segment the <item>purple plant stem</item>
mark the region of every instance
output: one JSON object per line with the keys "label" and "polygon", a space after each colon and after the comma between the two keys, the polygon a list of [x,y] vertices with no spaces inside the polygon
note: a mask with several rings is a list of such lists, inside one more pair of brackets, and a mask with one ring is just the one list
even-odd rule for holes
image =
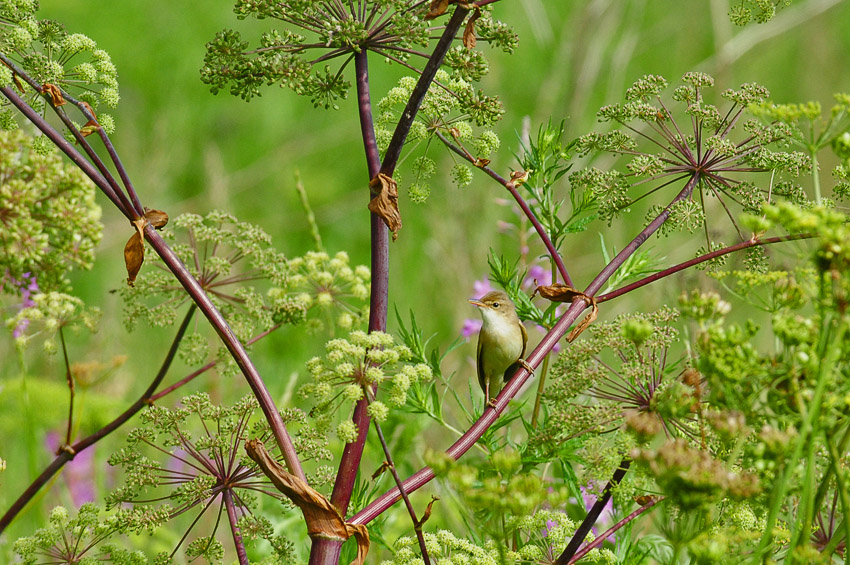
{"label": "purple plant stem", "polygon": [[306,482],[306,477],[282,418],[265,384],[247,353],[244,346],[235,335],[222,315],[214,305],[201,286],[152,225],[148,223],[144,229],[146,239],[150,245],[162,259],[166,266],[175,276],[197,306],[209,321],[243,373],[269,424],[289,471]]}
{"label": "purple plant stem", "polygon": [[[371,250],[371,270],[369,331],[384,331],[386,327],[388,307],[389,275],[389,231],[380,216],[370,212]],[[367,411],[368,403],[364,398],[357,402],[352,418],[357,430],[356,440],[346,444],[341,457],[330,502],[345,516],[349,505],[369,430],[370,418]],[[362,50],[354,57],[361,134],[366,157],[369,179],[375,178],[380,170],[380,156],[375,136],[369,85],[368,62],[368,51]],[[310,564],[338,563],[342,543],[335,540],[317,539],[311,545]]]}
{"label": "purple plant stem", "polygon": [[[572,287],[573,283],[559,253],[543,227],[537,219],[533,212],[517,190],[516,185],[513,181],[508,181],[487,166],[480,166],[479,168],[507,189],[511,194],[523,212],[532,224],[541,240],[549,253],[566,285]],[[437,130],[436,132],[437,137],[451,150],[471,163],[475,165],[475,159],[461,148],[453,144]]]}
{"label": "purple plant stem", "polygon": [[773,237],[762,239],[753,239],[720,249],[700,256],[663,270],[608,293],[598,296],[596,302],[601,303],[618,297],[639,288],[693,266],[718,257],[751,247],[773,244],[782,242],[812,238],[814,234],[793,234],[795,235]]}
{"label": "purple plant stem", "polygon": [[69,461],[73,459],[77,454],[100,440],[125,423],[149,403],[149,399],[166,375],[177,352],[178,347],[187,329],[197,307],[192,304],[184,318],[156,376],[148,387],[137,400],[120,415],[111,422],[96,432],[74,443],[69,450],[63,450],[57,456],[17,499],[6,513],[0,519],[0,533],[4,530],[43,486]]}
{"label": "purple plant stem", "polygon": [[[306,481],[304,473],[294,447],[280,415],[263,381],[246,352],[244,347],[232,331],[224,318],[211,301],[197,281],[152,226],[148,223],[144,230],[147,241],[163,260],[213,327],[241,370],[258,401],[268,421],[289,470],[293,474]],[[106,180],[84,157],[11,89],[3,86],[0,91],[31,121],[46,135],[98,186],[109,196],[115,197],[114,203],[128,219],[133,220],[136,213],[131,209],[126,209],[117,198]]]}
{"label": "purple plant stem", "polygon": [[[594,503],[584,520],[576,530],[572,538],[565,549],[556,561],[556,565],[566,565],[577,551],[595,524],[599,516],[611,498],[613,489],[620,483],[628,470],[631,463],[630,459],[624,458],[601,494]],[[606,539],[607,535],[598,538],[602,540]]]}
{"label": "purple plant stem", "polygon": [[469,10],[458,5],[446,26],[431,56],[423,69],[421,74],[397,125],[381,166],[382,173],[392,176],[403,146],[412,124],[432,82],[440,66]]}
{"label": "purple plant stem", "polygon": [[127,208],[115,191],[95,168],[79,151],[51,126],[10,87],[0,87],[0,92],[31,122],[43,133],[79,168],[98,186],[122,214],[131,221],[134,215],[131,209]]}
{"label": "purple plant stem", "polygon": [[[496,399],[495,408],[487,408],[479,419],[445,452],[454,459],[458,459],[469,450],[495,421],[513,398],[531,376],[525,368],[520,368],[506,385]],[[695,174],[664,210],[651,222],[628,244],[612,260],[593,280],[585,291],[586,295],[591,296],[600,289],[614,273],[668,218],[673,205],[690,196],[699,179],[700,174]],[[535,369],[587,307],[585,300],[577,298],[525,360]],[[397,488],[393,488],[380,496],[365,508],[352,517],[351,523],[367,523],[374,519],[399,500],[399,492]],[[408,493],[415,491],[434,478],[433,470],[425,467],[404,481],[403,484]]]}
{"label": "purple plant stem", "polygon": [[[469,10],[457,7],[421,74],[395,130],[382,163],[375,138],[369,86],[367,50],[355,54],[355,75],[361,131],[370,180],[380,172],[392,177],[407,135],[430,85]],[[370,218],[371,240],[371,260],[372,280],[371,285],[369,331],[382,331],[386,330],[389,284],[388,277],[389,231],[380,217],[373,213]],[[354,442],[346,444],[340,462],[331,499],[342,515],[346,515],[366,441],[370,420],[365,399],[361,399],[355,407],[352,419],[359,433]],[[320,539],[312,543],[309,565],[333,564],[338,562],[342,544],[337,541]]]}
{"label": "purple plant stem", "polygon": [[634,511],[614,525],[578,551],[569,561],[568,565],[575,563],[582,559],[588,553],[592,550],[598,547],[608,538],[621,528],[633,520],[638,516],[651,508],[665,498],[663,496],[653,497],[651,501]]}
{"label": "purple plant stem", "polygon": [[237,524],[238,520],[233,500],[231,488],[226,488],[221,492],[226,509],[234,544],[236,550],[240,565],[249,565],[249,562],[243,541],[239,528]]}

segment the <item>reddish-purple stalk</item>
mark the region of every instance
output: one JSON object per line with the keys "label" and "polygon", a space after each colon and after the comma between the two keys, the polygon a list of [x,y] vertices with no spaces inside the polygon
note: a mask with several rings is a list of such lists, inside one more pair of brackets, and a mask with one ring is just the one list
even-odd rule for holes
{"label": "reddish-purple stalk", "polygon": [[[389,232],[382,219],[374,213],[370,213],[371,253],[371,273],[369,331],[385,331],[388,307]],[[367,411],[368,406],[365,397],[356,403],[352,418],[357,430],[356,440],[346,444],[341,457],[330,502],[345,516],[349,505],[369,429],[370,418]],[[380,156],[375,136],[369,87],[368,62],[368,51],[362,50],[354,56],[359,117],[369,179],[375,178],[380,170]],[[338,562],[342,543],[336,540],[320,539],[314,541],[311,546],[310,565]]]}
{"label": "reddish-purple stalk", "polygon": [[664,496],[652,497],[652,500],[631,513],[594,539],[594,540],[583,547],[569,560],[568,565],[572,565],[583,558],[592,550],[602,545],[603,542],[620,529],[665,498]]}
{"label": "reddish-purple stalk", "polygon": [[79,168],[98,186],[122,214],[131,221],[134,215],[131,208],[125,205],[125,201],[121,199],[116,191],[82,155],[78,152],[76,148],[51,126],[10,87],[0,87],[0,92],[32,123]]}
{"label": "reddish-purple stalk", "polygon": [[158,372],[148,387],[133,404],[111,422],[96,432],[74,443],[69,449],[61,451],[56,457],[29,486],[18,498],[0,520],[0,533],[4,530],[36,494],[68,461],[73,460],[77,454],[99,441],[124,424],[138,412],[149,404],[151,396],[165,377],[177,352],[178,347],[187,329],[197,307],[192,305],[183,320]]}
{"label": "reddish-purple stalk", "polygon": [[[457,7],[422,72],[398,123],[382,163],[375,137],[369,85],[368,66],[368,50],[364,49],[355,55],[355,79],[362,136],[370,181],[380,172],[392,177],[407,135],[425,95],[469,10]],[[373,213],[370,218],[371,226],[371,258],[372,278],[370,298],[370,310],[369,331],[384,331],[386,327],[388,307],[388,271],[389,231],[380,217]],[[355,407],[352,419],[359,433],[354,442],[345,445],[340,462],[331,499],[342,515],[346,515],[363,452],[370,422],[366,402],[363,398]],[[315,540],[311,546],[310,565],[338,563],[342,543],[332,540]]]}
{"label": "reddish-purple stalk", "polygon": [[[62,108],[49,104],[60,119],[74,136],[77,143],[81,145],[111,188],[113,194],[106,193],[128,218],[139,217],[143,214],[143,208],[139,202],[135,209],[135,214],[128,215],[130,210],[134,210],[134,206],[127,198],[103,162],[66,115]],[[37,92],[42,93],[42,87],[4,55],[0,53],[0,60],[8,66],[16,75],[20,77]],[[87,120],[96,121],[95,117],[84,104],[64,92],[63,98],[77,107],[83,113]],[[131,186],[128,192],[134,198],[134,202],[138,202],[138,198]],[[108,136],[99,128],[100,137],[108,140]],[[111,149],[110,155],[114,154],[114,149]],[[122,173],[122,178],[126,177],[126,173]],[[116,200],[121,202],[121,206],[117,204]],[[109,142],[108,147],[113,147]]]}
{"label": "reddish-purple stalk", "polygon": [[[537,219],[527,203],[521,196],[517,190],[515,182],[505,179],[487,166],[478,166],[483,171],[509,191],[525,215],[529,219],[550,255],[566,285],[572,287],[573,283],[561,256],[543,227]],[[435,135],[451,150],[474,165],[477,161],[464,149],[453,144],[437,130]]]}
{"label": "reddish-purple stalk", "polygon": [[[498,418],[519,391],[532,375],[524,368],[520,368],[506,385],[496,399],[494,408],[488,407],[477,421],[446,451],[447,455],[456,460],[466,453]],[[588,296],[593,296],[617,270],[667,219],[673,206],[690,195],[700,179],[700,173],[695,173],[684,187],[659,215],[634,237],[590,283],[584,292]],[[577,298],[536,347],[525,359],[532,368],[536,368],[566,333],[570,327],[588,306],[583,299]],[[393,488],[382,495],[354,516],[349,522],[357,524],[365,524],[374,519],[399,500],[399,492],[397,488]],[[431,468],[425,467],[404,481],[403,484],[408,493],[417,490],[435,478]]]}
{"label": "reddish-purple stalk", "polygon": [[249,565],[249,562],[243,541],[238,525],[238,519],[235,506],[233,500],[232,493],[230,488],[225,488],[222,492],[222,496],[227,512],[230,528],[240,565]]}
{"label": "reddish-purple stalk", "polygon": [[[145,238],[185,289],[187,293],[211,324],[245,376],[267,419],[290,472],[305,481],[306,477],[284,423],[263,381],[241,342],[237,338],[221,314],[206,294],[201,286],[152,226],[148,223],[144,230]],[[9,87],[1,87],[0,91],[37,127],[85,173],[119,208],[131,221],[137,217],[131,207],[127,209],[103,175],[37,113]],[[87,140],[71,125],[79,144],[89,149]],[[28,78],[21,70],[15,69],[16,74]],[[122,168],[121,162],[112,162],[118,168]]]}
{"label": "reddish-purple stalk", "polygon": [[701,263],[738,251],[751,247],[768,245],[783,242],[812,238],[814,234],[796,234],[787,236],[779,236],[762,239],[753,239],[730,246],[705,254],[658,272],[610,292],[597,297],[597,303],[601,303],[615,298],[666,277]]}
{"label": "reddish-purple stalk", "polygon": [[[555,565],[565,565],[568,563],[584,541],[589,532],[591,531],[599,516],[612,497],[612,491],[622,481],[632,461],[628,458],[624,458],[615,472],[611,479],[606,485],[602,493],[596,500],[583,521],[576,530],[567,546],[557,560]],[[603,541],[607,536],[601,537]]]}

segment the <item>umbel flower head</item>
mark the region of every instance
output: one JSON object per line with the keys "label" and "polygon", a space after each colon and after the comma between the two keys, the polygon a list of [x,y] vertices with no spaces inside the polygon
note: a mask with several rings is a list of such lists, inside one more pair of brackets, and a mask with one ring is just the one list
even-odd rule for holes
{"label": "umbel flower head", "polygon": [[90,502],[81,506],[76,516],[72,517],[66,508],[60,506],[53,509],[49,516],[49,525],[37,530],[34,535],[20,538],[14,544],[15,551],[25,564],[84,563],[98,563],[105,562],[133,564],[145,564],[147,560],[142,552],[123,549],[113,543],[106,543],[122,533],[146,531],[144,516],[126,509],[104,516],[99,508]]}
{"label": "umbel flower head", "polygon": [[[290,88],[299,95],[308,95],[316,106],[335,107],[335,100],[345,97],[350,84],[344,77],[344,70],[358,52],[371,51],[388,60],[416,70],[410,59],[427,59],[430,54],[420,51],[442,29],[428,21],[430,1],[424,0],[360,0],[345,2],[334,0],[237,0],[234,11],[239,19],[251,17],[279,22],[281,26],[263,34],[258,46],[251,48],[238,32],[230,29],[219,32],[208,45],[201,76],[214,94],[228,87],[230,93],[248,100],[260,94],[260,87],[276,84]],[[517,43],[516,35],[504,24],[491,19],[490,9],[470,10],[469,16],[478,38],[510,52]],[[486,71],[486,63],[479,52],[459,46],[446,57],[446,64],[468,77],[480,78]],[[342,59],[338,69],[332,69],[326,62]]]}
{"label": "umbel flower head", "polygon": [[95,200],[95,187],[77,168],[64,163],[53,145],[46,153],[37,151],[34,138],[19,131],[0,131],[0,163],[3,173],[0,183],[0,223],[3,233],[0,243],[0,289],[5,293],[18,294],[19,281],[25,278],[25,273],[35,273],[38,278],[38,288],[43,291],[67,291],[71,288],[67,276],[73,268],[90,269],[94,263],[95,249],[102,237],[101,210]]}
{"label": "umbel flower head", "polygon": [[556,441],[562,441],[592,430],[602,431],[618,427],[623,423],[643,436],[650,436],[662,431],[667,434],[693,436],[694,412],[700,401],[700,386],[698,374],[677,378],[679,371],[672,368],[677,364],[667,356],[669,349],[679,336],[672,324],[678,317],[678,312],[665,308],[652,313],[623,315],[612,322],[591,327],[591,338],[578,341],[562,352],[552,370],[552,380],[544,397],[550,408],[550,417],[541,439],[548,435]]}
{"label": "umbel flower head", "polygon": [[315,357],[308,361],[307,368],[313,380],[301,388],[302,395],[311,398],[314,405],[311,415],[316,417],[319,429],[328,429],[331,425],[333,417],[343,406],[347,406],[348,414],[337,426],[337,434],[343,441],[350,443],[356,439],[357,429],[350,417],[353,406],[376,386],[383,389],[386,394],[386,403],[376,400],[371,402],[369,408],[370,416],[380,422],[387,418],[390,406],[397,407],[405,404],[409,388],[418,382],[428,380],[432,377],[431,367],[423,363],[415,364],[406,363],[413,357],[410,349],[404,345],[395,345],[393,337],[388,333],[355,331],[350,333],[347,339],[333,339],[326,344],[327,355],[323,358]]}
{"label": "umbel flower head", "polygon": [[[591,191],[598,203],[600,217],[610,221],[635,203],[653,194],[672,194],[650,209],[649,216],[654,219],[669,203],[669,218],[658,233],[668,233],[672,229],[703,230],[706,234],[706,251],[716,247],[710,239],[706,225],[706,215],[717,210],[731,221],[741,241],[748,240],[731,209],[736,206],[746,212],[760,212],[762,204],[773,202],[778,195],[794,201],[806,201],[805,193],[794,183],[780,180],[785,176],[795,177],[811,168],[811,159],[802,153],[770,150],[771,145],[787,146],[793,133],[788,125],[780,122],[765,125],[757,119],[742,120],[749,106],[764,102],[769,96],[767,89],[755,84],[744,84],[738,90],[728,89],[720,94],[728,103],[727,107],[715,106],[703,93],[714,85],[714,80],[704,73],[686,73],[672,94],[673,101],[684,107],[684,119],[677,117],[660,95],[669,85],[663,77],[649,74],[633,84],[626,92],[626,102],[605,106],[598,113],[600,121],[615,123],[622,128],[605,133],[590,133],[579,138],[577,146],[583,155],[593,151],[603,151],[631,158],[625,165],[626,172],[585,169],[572,174],[569,179],[573,185]],[[709,206],[709,201],[716,201],[718,205]],[[754,173],[772,173],[758,176]]]}
{"label": "umbel flower head", "polygon": [[[0,4],[0,55],[30,75],[38,85],[52,84],[85,102],[95,109],[101,104],[111,107],[116,107],[119,100],[117,71],[106,51],[97,48],[95,41],[82,34],[68,33],[62,24],[49,20],[38,20],[35,16],[39,3],[34,0],[19,0]],[[43,111],[46,101],[28,85],[20,80],[14,80],[17,87],[25,90],[32,106],[38,111]],[[4,63],[0,68],[0,83],[7,85],[13,82],[12,70]],[[98,115],[98,122],[107,131],[112,130],[112,118],[106,115]],[[11,129],[12,122],[7,111],[1,121],[4,129]]]}
{"label": "umbel flower head", "polygon": [[[195,516],[190,529],[198,524],[201,515],[213,509],[220,516],[225,513],[233,528],[239,527],[244,538],[266,538],[280,557],[288,557],[292,546],[284,539],[276,536],[268,521],[256,512],[260,496],[269,497],[288,508],[288,501],[268,480],[256,464],[245,456],[243,444],[249,436],[267,440],[272,436],[265,420],[250,424],[258,402],[250,395],[230,407],[213,405],[208,395],[202,393],[183,398],[180,407],[173,409],[153,405],[141,414],[145,426],[133,430],[128,437],[128,446],[109,457],[110,465],[123,467],[125,474],[125,484],[107,497],[107,505],[131,504],[135,508],[149,508],[158,517],[155,526],[188,512]],[[295,438],[295,445],[303,459],[330,458],[325,439],[302,426]],[[191,557],[203,556],[217,562],[224,550],[213,532],[208,536],[202,536],[187,546],[186,554]],[[282,414],[284,420],[304,422],[303,412],[293,411]],[[163,463],[145,453],[166,454],[170,461]],[[188,530],[170,555],[173,556],[189,535]],[[141,498],[147,493],[154,493],[149,499]]]}

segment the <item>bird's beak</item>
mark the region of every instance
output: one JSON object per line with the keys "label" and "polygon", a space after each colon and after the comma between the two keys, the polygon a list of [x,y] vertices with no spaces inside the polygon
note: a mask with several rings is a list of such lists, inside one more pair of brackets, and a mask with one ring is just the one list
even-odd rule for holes
{"label": "bird's beak", "polygon": [[476,299],[469,299],[468,302],[473,305],[482,308],[486,307],[486,304]]}

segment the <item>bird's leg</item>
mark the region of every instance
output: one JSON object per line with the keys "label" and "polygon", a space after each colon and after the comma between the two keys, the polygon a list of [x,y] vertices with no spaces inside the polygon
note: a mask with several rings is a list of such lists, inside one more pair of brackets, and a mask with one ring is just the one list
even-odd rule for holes
{"label": "bird's leg", "polygon": [[495,409],[496,407],[496,398],[491,398],[489,393],[490,387],[489,379],[485,383],[485,401],[487,406],[491,407]]}
{"label": "bird's leg", "polygon": [[525,369],[532,375],[534,374],[534,370],[527,361],[521,358],[515,362],[519,364]]}

